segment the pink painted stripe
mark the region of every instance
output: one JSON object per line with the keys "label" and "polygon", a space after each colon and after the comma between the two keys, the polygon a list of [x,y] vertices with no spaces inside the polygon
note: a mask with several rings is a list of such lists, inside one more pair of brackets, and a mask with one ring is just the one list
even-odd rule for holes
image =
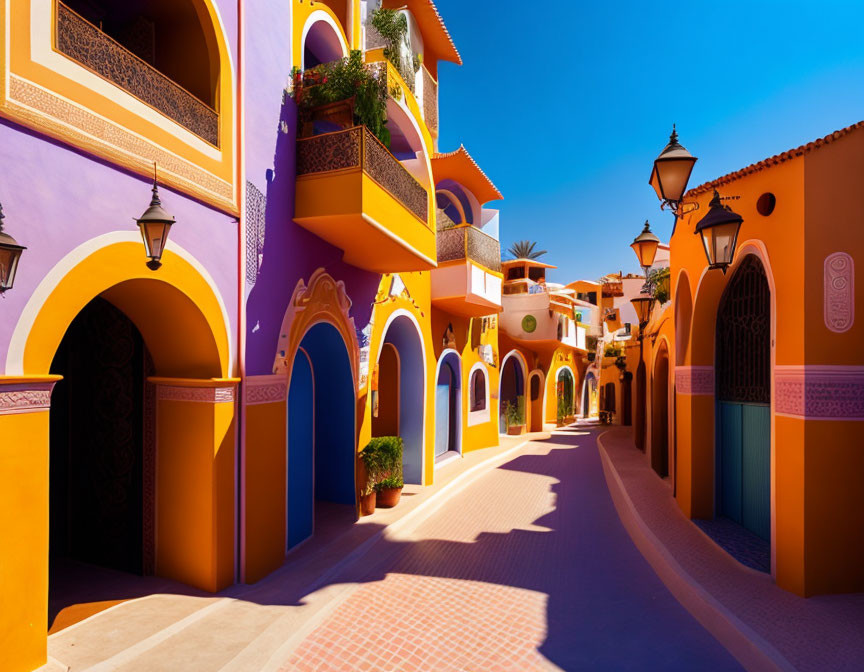
{"label": "pink painted stripe", "polygon": [[775,413],[811,420],[846,420],[859,421],[864,420],[864,366],[833,366],[802,365],[798,366],[775,366]]}
{"label": "pink painted stripe", "polygon": [[714,366],[677,366],[675,369],[675,383],[677,393],[688,395],[714,395]]}

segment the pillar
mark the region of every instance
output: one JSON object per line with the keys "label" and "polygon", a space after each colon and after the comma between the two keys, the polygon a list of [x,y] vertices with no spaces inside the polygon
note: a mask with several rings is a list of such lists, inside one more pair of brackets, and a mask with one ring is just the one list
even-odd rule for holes
{"label": "pillar", "polygon": [[22,377],[0,376],[0,537],[2,544],[0,568],[0,649],[4,670],[11,672],[27,672],[44,664],[47,659],[47,644],[49,509],[49,416],[51,391],[59,376]]}

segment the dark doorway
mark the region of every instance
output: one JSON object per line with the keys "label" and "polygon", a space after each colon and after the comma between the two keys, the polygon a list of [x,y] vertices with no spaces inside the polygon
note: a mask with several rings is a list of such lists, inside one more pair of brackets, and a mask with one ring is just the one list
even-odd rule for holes
{"label": "dark doorway", "polygon": [[627,426],[632,426],[632,384],[633,374],[628,371],[623,373],[622,388],[622,425]]}
{"label": "dark doorway", "polygon": [[725,289],[718,312],[716,337],[717,375],[716,379],[718,460],[717,471],[720,515],[730,519],[767,541],[770,537],[770,291],[763,266],[757,257],[750,255],[744,259]]}
{"label": "dark doorway", "polygon": [[634,416],[634,441],[638,449],[644,452],[645,448],[646,422],[646,369],[644,361],[640,361],[636,375],[636,400]]}
{"label": "dark doorway", "polygon": [[659,476],[666,478],[669,474],[668,408],[668,383],[669,369],[668,352],[664,343],[655,362],[652,384],[651,460],[652,467]]}
{"label": "dark doorway", "polygon": [[[104,299],[96,298],[84,308],[70,325],[52,362],[51,373],[64,376],[53,391],[50,416],[50,503],[49,522],[52,586],[59,566],[71,560],[137,574],[153,573],[153,485],[155,474],[154,445],[145,445],[145,407],[146,377],[152,373],[152,364],[140,332],[124,314]],[[145,480],[151,496],[145,499]]]}

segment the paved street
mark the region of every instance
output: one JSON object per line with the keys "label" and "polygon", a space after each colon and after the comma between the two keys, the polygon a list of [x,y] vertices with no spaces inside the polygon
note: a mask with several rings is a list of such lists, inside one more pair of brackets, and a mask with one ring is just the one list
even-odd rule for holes
{"label": "paved street", "polygon": [[[391,513],[415,510],[419,515],[402,527],[396,523],[376,540],[368,534],[382,528],[391,512],[383,510],[316,550],[313,546],[258,585],[234,587],[216,596],[198,597],[163,587],[165,593],[123,603],[50,637],[48,654],[74,670],[250,672],[261,670],[471,670],[726,670],[741,669],[731,655],[685,611],[659,580],[623,528],[608,491],[595,439],[599,429],[567,429],[530,443],[501,458],[496,468],[481,465],[474,453],[463,461],[481,471],[465,475],[467,486],[437,493],[426,508],[413,508],[423,490],[407,487],[403,503]],[[459,463],[444,468],[438,481],[449,482],[465,468]]]}
{"label": "paved street", "polygon": [[406,542],[382,542],[373,552],[375,567],[343,577],[361,584],[294,650],[283,670],[532,670],[556,666],[570,670],[739,670],[736,661],[677,603],[636,549],[621,524],[607,490],[595,442],[596,430],[571,430],[556,433],[551,440],[529,444],[512,460],[479,478],[418,527]]}

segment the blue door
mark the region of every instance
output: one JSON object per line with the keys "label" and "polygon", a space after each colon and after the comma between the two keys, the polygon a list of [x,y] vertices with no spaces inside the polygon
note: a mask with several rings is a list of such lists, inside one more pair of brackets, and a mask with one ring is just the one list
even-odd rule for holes
{"label": "blue door", "polygon": [[455,443],[455,424],[458,419],[455,406],[456,392],[457,387],[454,370],[448,362],[441,362],[436,388],[435,443],[435,453],[436,457],[457,449]]}
{"label": "blue door", "polygon": [[770,422],[771,387],[770,382],[770,326],[771,322],[770,291],[763,266],[757,257],[749,255],[744,257],[724,292],[718,312],[716,339],[717,366],[716,375],[716,403],[718,502],[719,514],[731,519],[770,543]]}
{"label": "blue door", "polygon": [[719,402],[718,406],[720,458],[720,511],[722,515],[731,519],[766,540],[770,540],[770,407],[763,404],[751,404],[727,402]]}
{"label": "blue door", "polygon": [[313,531],[314,490],[314,414],[313,373],[308,357],[303,351],[298,351],[294,361],[288,398],[287,500],[287,548],[292,548],[312,535]]}

